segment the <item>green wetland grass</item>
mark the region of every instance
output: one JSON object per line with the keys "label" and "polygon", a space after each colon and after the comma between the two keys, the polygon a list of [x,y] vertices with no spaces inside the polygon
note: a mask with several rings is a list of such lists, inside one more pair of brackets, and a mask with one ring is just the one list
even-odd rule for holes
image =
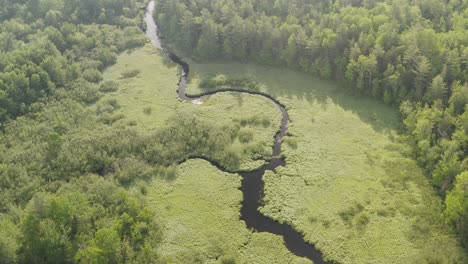
{"label": "green wetland grass", "polygon": [[297,257],[291,254],[282,243],[281,237],[267,233],[253,233],[247,229],[244,222],[239,220],[240,214],[240,203],[242,199],[242,193],[239,189],[241,179],[240,175],[221,172],[205,160],[191,160],[182,164],[178,168],[178,177],[172,182],[159,179],[154,180],[150,186],[149,196],[156,210],[158,222],[163,223],[163,238],[158,252],[167,263],[232,263],[227,260],[235,259],[237,263],[311,263],[309,260]]}
{"label": "green wetland grass", "polygon": [[284,138],[283,151],[288,166],[265,174],[265,194],[262,213],[279,221],[288,223],[304,234],[306,240],[316,245],[328,259],[343,263],[461,263],[465,261],[463,251],[440,216],[442,211],[441,202],[416,163],[411,157],[412,151],[401,132],[401,122],[396,110],[375,101],[346,95],[336,84],[315,79],[305,74],[269,67],[237,63],[191,63],[191,81],[189,93],[196,94],[204,90],[199,84],[207,77],[220,76],[233,79],[249,78],[263,91],[273,95],[285,105],[291,118],[288,137]]}
{"label": "green wetland grass", "polygon": [[[240,190],[240,175],[223,173],[206,161],[197,159],[181,163],[176,169],[176,177],[172,179],[155,178],[144,188],[150,203],[155,207],[157,222],[162,226],[162,240],[158,250],[163,260],[169,263],[227,263],[234,259],[239,263],[311,263],[306,259],[296,257],[284,246],[281,237],[267,233],[257,234],[247,229],[244,222],[239,219],[242,194]],[[260,158],[268,159],[271,155],[272,139],[280,125],[281,117],[279,110],[270,102],[259,96],[233,94],[229,93],[212,96],[199,105],[180,101],[176,96],[176,86],[179,76],[179,69],[169,63],[151,47],[148,46],[119,56],[117,63],[106,71],[104,75],[105,81],[112,82],[118,89],[106,89],[106,95],[92,108],[96,111],[109,105],[115,105],[113,115],[117,116],[113,126],[136,126],[141,133],[150,133],[169,124],[176,115],[195,116],[204,122],[217,126],[238,130],[237,136],[229,147],[241,156],[240,167],[235,169],[252,170],[264,163]],[[131,77],[122,78],[122,72],[139,72]],[[133,188],[142,188],[139,184]]]}
{"label": "green wetland grass", "polygon": [[[288,166],[265,174],[265,193],[263,213],[281,222],[287,222],[303,233],[306,240],[316,245],[328,259],[343,263],[463,263],[463,252],[440,218],[441,202],[427,182],[421,170],[411,157],[411,150],[399,133],[400,121],[396,111],[375,101],[356,98],[345,94],[333,83],[321,81],[296,72],[260,66],[231,63],[221,64],[193,64],[189,93],[196,94],[203,90],[198,85],[204,77],[222,74],[231,79],[252,79],[256,89],[270,93],[286,105],[291,119],[288,137],[284,138],[283,151]],[[177,166],[177,177],[172,180],[154,179],[148,188],[148,196],[159,213],[157,217],[163,226],[163,237],[159,252],[171,263],[202,262],[206,263],[227,262],[234,259],[240,263],[299,263],[307,261],[292,255],[283,245],[281,237],[262,233],[251,233],[239,219],[239,209],[242,196],[239,175],[222,173],[204,160],[192,160]],[[177,115],[193,115],[214,126],[238,130],[228,149],[240,155],[241,161],[238,169],[251,170],[264,163],[257,158],[268,158],[271,154],[272,138],[280,124],[280,113],[274,106],[261,97],[249,95],[221,94],[211,96],[200,105],[179,101],[175,93],[180,71],[148,46],[119,56],[117,64],[109,68],[104,75],[106,81],[116,81],[118,89],[106,89],[107,93],[94,108],[102,104],[114,105],[114,125],[134,125],[143,133],[149,133],[168,124]],[[128,78],[121,78],[125,72],[139,72]]]}
{"label": "green wetland grass", "polygon": [[[236,135],[228,149],[241,156],[240,167],[231,169],[251,170],[260,166],[265,162],[260,158],[269,158],[271,154],[271,148],[273,144],[273,137],[280,125],[281,117],[279,110],[267,100],[260,96],[242,95],[230,93],[225,93],[212,96],[207,99],[200,105],[181,101],[177,98],[176,93],[177,84],[180,72],[176,66],[163,59],[152,47],[148,46],[132,52],[121,54],[116,64],[108,69],[104,75],[105,80],[116,82],[119,87],[117,91],[109,92],[96,104],[95,108],[104,105],[113,104],[115,109],[111,118],[119,118],[113,125],[135,125],[144,133],[150,133],[156,129],[164,127],[177,116],[194,116],[207,123],[217,127],[236,130]],[[128,72],[137,72],[139,73],[128,78],[122,78],[121,75]],[[260,106],[262,111],[253,110]]]}

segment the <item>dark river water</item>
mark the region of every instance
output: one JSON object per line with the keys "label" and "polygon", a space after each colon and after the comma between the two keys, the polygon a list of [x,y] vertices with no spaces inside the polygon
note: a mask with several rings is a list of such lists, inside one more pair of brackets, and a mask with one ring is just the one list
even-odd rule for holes
{"label": "dark river water", "polygon": [[173,62],[179,65],[183,69],[177,90],[177,94],[180,99],[187,101],[197,101],[202,100],[208,96],[213,94],[229,92],[243,93],[263,96],[274,104],[281,111],[282,117],[281,125],[280,129],[275,136],[272,159],[260,169],[249,172],[244,172],[228,171],[221,165],[215,161],[209,160],[204,157],[198,157],[209,161],[213,165],[222,171],[233,173],[239,173],[242,177],[242,183],[241,190],[243,194],[243,198],[241,210],[241,220],[245,221],[247,227],[252,229],[257,232],[266,232],[278,235],[283,236],[285,246],[294,254],[301,257],[305,257],[311,260],[316,264],[320,264],[331,263],[324,260],[321,252],[312,245],[304,241],[303,236],[289,225],[277,222],[261,214],[258,210],[262,200],[264,187],[263,176],[266,170],[273,170],[286,165],[285,160],[280,157],[281,151],[282,138],[287,134],[289,119],[288,114],[284,106],[277,100],[271,96],[265,93],[248,91],[240,89],[224,89],[205,93],[201,96],[190,96],[186,94],[187,81],[189,70],[189,65],[176,55],[164,48],[158,35],[158,29],[152,15],[155,7],[154,0],[149,3],[145,17],[147,28],[146,34],[151,38],[152,43],[155,47],[164,51]]}

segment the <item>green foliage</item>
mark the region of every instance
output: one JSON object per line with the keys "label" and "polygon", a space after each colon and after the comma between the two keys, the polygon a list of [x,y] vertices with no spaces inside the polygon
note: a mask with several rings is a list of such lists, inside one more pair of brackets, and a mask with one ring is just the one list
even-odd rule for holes
{"label": "green foliage", "polygon": [[229,78],[222,74],[211,77],[205,77],[200,81],[199,86],[203,89],[207,91],[211,91],[217,89],[227,89],[231,88],[238,89],[243,89],[247,88],[247,89],[256,91],[260,89],[260,85],[256,82],[251,79],[247,78]]}
{"label": "green foliage", "polygon": [[18,228],[14,223],[9,217],[4,215],[0,215],[0,263],[17,263],[18,243],[19,232]]}
{"label": "green foliage", "polygon": [[338,213],[341,218],[350,225],[351,222],[357,214],[363,211],[364,207],[360,204],[357,204],[345,210]]}
{"label": "green foliage", "polygon": [[172,263],[312,263],[307,259],[297,257],[286,248],[281,237],[267,233],[258,233],[248,229],[243,221],[239,221],[239,206],[243,196],[239,189],[241,182],[240,175],[224,173],[204,160],[193,159],[177,166],[180,175],[172,181],[167,181],[163,179],[155,179],[148,187],[148,198],[152,203],[155,209],[157,217],[165,230],[163,234],[159,245],[160,259]]}
{"label": "green foliage", "polygon": [[[126,62],[121,62],[103,75],[107,77],[114,71],[114,81],[103,83],[121,86],[117,93],[109,93],[95,103],[90,102],[96,93],[77,97],[80,86],[88,86],[89,90],[97,91],[99,86],[80,78],[67,85],[67,89],[59,89],[46,100],[33,104],[30,114],[16,118],[7,125],[0,139],[0,181],[2,188],[0,195],[0,213],[7,215],[4,222],[1,217],[0,226],[12,227],[7,231],[0,231],[1,258],[22,263],[90,263],[153,263],[159,261],[157,252],[161,230],[154,220],[155,212],[148,206],[146,198],[149,182],[156,179],[173,183],[178,177],[179,173],[177,164],[192,156],[202,156],[215,160],[232,169],[261,165],[270,153],[271,139],[275,131],[273,125],[266,131],[261,125],[263,121],[271,124],[278,123],[276,107],[259,97],[247,96],[242,100],[245,107],[240,107],[230,94],[219,95],[220,102],[212,101],[211,105],[220,111],[202,110],[198,105],[186,104],[173,97],[177,74],[168,74],[176,69],[164,67],[162,58],[156,56],[143,63],[145,69],[141,70],[141,78],[119,79],[121,68],[126,68]],[[254,137],[246,144],[239,143],[239,126],[233,120],[239,116],[258,120],[259,127],[246,127],[242,129],[254,131]],[[139,118],[147,106],[154,110],[148,120],[160,118],[150,129],[143,129],[139,126],[144,119],[132,124],[128,118],[134,111]],[[148,76],[154,76],[154,72],[160,72],[162,81],[168,75],[166,84],[159,88],[163,97],[148,96],[141,90],[154,96],[154,81]],[[132,53],[120,54],[122,58],[131,56],[133,65],[142,65],[140,58],[153,50],[141,49]],[[249,109],[254,105],[262,105],[267,112],[254,118]],[[172,113],[166,109],[173,106],[183,106],[190,110]],[[138,96],[154,101],[138,101],[134,104],[128,104],[129,100]],[[212,123],[217,118],[224,120],[219,123]],[[265,153],[259,153],[264,148],[269,150]],[[238,108],[235,113],[230,110],[234,107]],[[134,85],[143,81],[145,85]],[[260,160],[251,161],[254,156]],[[206,106],[211,107],[208,99]],[[136,86],[140,89],[129,89]]]}
{"label": "green foliage", "polygon": [[140,73],[140,71],[135,69],[133,70],[127,70],[121,73],[121,78],[125,79],[132,78],[133,78],[139,75]]}
{"label": "green foliage", "polygon": [[[148,216],[149,210],[145,205],[144,200],[134,196],[111,181],[100,178],[94,175],[87,175],[63,185],[56,194],[43,194],[39,193],[29,202],[21,224],[22,242],[20,250],[21,261],[31,263],[63,263],[86,262],[100,263],[104,262],[122,263],[123,249],[122,241],[128,241],[128,247],[125,257],[127,261],[138,258],[145,243],[150,242],[154,243],[157,239],[158,229],[152,219]],[[147,226],[146,232],[135,235],[130,231],[138,228],[143,224]]]}
{"label": "green foliage", "polygon": [[[444,213],[446,218],[447,222],[454,224],[458,231],[462,234],[466,234],[468,230],[467,220],[468,218],[468,172],[465,171],[457,176],[455,181],[454,188],[448,194],[445,200],[446,209]],[[462,236],[463,241],[465,244],[468,243],[468,239],[466,236]]]}
{"label": "green foliage", "polygon": [[[205,171],[193,174],[196,161],[179,166],[179,162],[193,156],[209,157],[230,169],[244,168],[246,159],[268,157],[277,119],[238,111],[241,105],[249,110],[259,108],[273,116],[278,115],[261,101],[239,96],[233,105],[231,95],[217,95],[215,100],[201,102],[203,110],[193,110],[195,106],[174,101],[175,70],[152,79],[138,62],[118,74],[129,79],[100,83],[104,77],[102,71],[117,61],[117,54],[147,42],[139,28],[145,1],[123,0],[0,1],[0,157],[0,263],[157,263],[161,234],[153,217],[156,213],[169,231],[163,243],[168,259],[184,262],[206,261],[265,263],[299,261],[287,252],[278,237],[265,234],[251,234],[239,220],[239,180],[228,174],[213,191],[199,192],[220,178],[213,172],[205,184]],[[462,1],[451,1],[445,5],[436,1],[278,1],[274,2],[241,0],[195,1],[160,0],[157,4],[157,17],[163,34],[182,51],[199,59],[225,57],[240,60],[250,59],[268,64],[284,65],[323,77],[344,80],[350,90],[395,104],[410,100],[400,105],[418,157],[441,194],[448,192],[444,217],[462,234],[466,234],[466,155],[468,124],[467,100],[466,4]],[[329,239],[327,243],[317,243],[331,256],[343,262],[383,262],[396,258],[409,262],[463,262],[452,238],[440,231],[437,202],[420,180],[417,166],[392,148],[404,148],[377,134],[386,127],[362,125],[362,121],[379,119],[351,103],[351,111],[336,111],[334,98],[302,93],[282,98],[291,108],[294,136],[286,139],[285,154],[293,168],[287,167],[266,176],[267,193],[264,211],[276,219],[292,223],[313,242]],[[248,89],[266,89],[251,78],[236,78],[218,75],[201,81],[207,89],[244,87]],[[159,199],[152,200],[149,208],[146,196],[148,179],[154,179],[159,188],[152,190]],[[295,81],[282,71],[283,91],[297,89]],[[125,100],[102,98],[102,93],[114,91],[124,83],[116,96]],[[154,84],[141,95],[136,90],[142,82]],[[243,117],[221,119],[226,111]],[[312,113],[314,123],[297,121]],[[312,107],[304,102],[310,100],[326,107]],[[157,88],[158,97],[172,97],[173,101],[152,97]],[[337,131],[345,131],[353,137],[336,136]],[[221,212],[216,219],[206,212]],[[175,117],[166,113],[178,108]],[[162,100],[154,108],[151,100]],[[140,59],[142,53],[130,55]],[[186,177],[179,182],[178,174]],[[166,127],[160,125],[172,119]]]}
{"label": "green foliage", "polygon": [[147,115],[151,115],[152,109],[151,107],[147,107],[143,109],[143,112]]}
{"label": "green foliage", "polygon": [[244,130],[240,130],[238,135],[240,143],[247,143],[251,142],[254,136],[254,135],[252,131],[243,129]]}
{"label": "green foliage", "polygon": [[85,69],[83,73],[83,78],[87,81],[93,83],[100,83],[102,80],[102,76],[100,72],[96,69]]}
{"label": "green foliage", "polygon": [[195,117],[189,116],[176,116],[171,120],[171,124],[165,129],[157,132],[145,141],[153,142],[152,146],[148,147],[145,153],[145,158],[152,162],[158,162],[165,165],[169,165],[175,161],[181,161],[191,156],[202,156],[218,160],[228,168],[235,169],[239,166],[239,158],[237,153],[228,148],[236,134],[225,133],[228,132],[236,132],[231,130],[218,128],[210,124],[204,122]]}
{"label": "green foliage", "polygon": [[82,263],[116,263],[118,259],[118,254],[121,247],[121,242],[116,230],[109,228],[103,228],[98,230],[95,234],[95,238],[91,241],[89,246],[84,249],[80,249],[77,256],[77,260]]}
{"label": "green foliage", "polygon": [[[117,135],[126,129],[115,131],[100,122],[100,116],[114,112],[117,107],[116,102],[109,101],[100,107],[98,116],[82,105],[97,102],[101,95],[99,91],[108,92],[118,89],[116,82],[106,82],[99,86],[104,69],[116,62],[117,54],[129,48],[140,46],[147,41],[138,27],[143,13],[141,9],[143,1],[41,1],[31,0],[19,2],[0,1],[0,127],[2,133],[0,140],[0,180],[2,187],[0,197],[0,263],[74,263],[87,260],[103,263],[155,262],[157,258],[155,253],[159,232],[144,198],[116,185],[115,178],[126,184],[149,176],[133,171],[133,175],[128,171],[132,164],[145,164],[137,155],[127,141],[117,146],[107,140],[125,138]],[[88,252],[89,258],[82,258],[82,252]],[[126,138],[133,137],[129,131]],[[115,145],[107,149],[106,144]],[[98,139],[96,135],[104,136]]]}
{"label": "green foliage", "polygon": [[[468,140],[464,132],[468,77],[467,50],[468,42],[466,25],[468,21],[466,1],[450,1],[445,5],[433,0],[411,1],[394,0],[348,1],[344,0],[334,1],[307,0],[277,1],[224,0],[216,1],[197,0],[190,2],[179,0],[162,0],[157,2],[155,15],[162,34],[180,51],[197,59],[229,58],[242,61],[246,60],[290,68],[312,74],[321,78],[338,80],[354,94],[370,96],[391,104],[404,106],[408,100],[414,110],[403,112],[405,123],[414,143],[414,152],[429,178],[442,197],[452,188],[455,176],[467,169],[466,157]],[[225,86],[232,86],[224,75],[201,80],[200,87],[208,91]]]}
{"label": "green foliage", "polygon": [[[398,0],[357,2],[353,3],[342,0],[332,3],[324,3],[318,0],[294,1],[268,3],[264,1],[235,0],[186,2],[163,0],[157,2],[155,17],[162,32],[180,51],[199,58],[208,59],[224,57],[240,60],[251,60],[269,64],[284,65],[326,78],[345,80],[350,88],[357,93],[368,95],[381,99],[387,94],[386,101],[390,103],[398,103],[406,99],[422,100],[424,96],[430,100],[431,95],[425,96],[430,89],[441,89],[436,87],[430,88],[433,77],[441,74],[446,87],[456,80],[466,82],[466,68],[462,58],[462,50],[466,44],[466,28],[459,26],[467,21],[464,12],[466,5],[459,2],[452,2],[446,7],[431,7],[431,10],[441,9],[437,16],[428,15],[425,11],[432,1],[406,2]],[[435,91],[439,97],[442,91]],[[446,21],[458,21],[450,23]]]}
{"label": "green foliage", "polygon": [[[222,149],[229,149],[230,155],[225,156],[235,159],[233,164],[239,163],[239,169],[244,170],[252,169],[262,165],[264,161],[271,155],[272,138],[279,126],[281,117],[277,108],[269,101],[260,96],[240,95],[229,93],[214,95],[204,100],[201,105],[183,103],[174,96],[174,85],[178,80],[178,69],[173,67],[168,68],[163,57],[154,54],[154,50],[149,45],[144,48],[119,55],[118,63],[107,70],[104,75],[106,80],[115,80],[119,85],[118,92],[107,94],[92,108],[97,111],[101,108],[105,109],[108,100],[116,100],[117,108],[112,107],[98,116],[102,121],[115,127],[132,125],[135,130],[145,131],[151,134],[156,134],[169,124],[177,130],[177,123],[181,118],[176,116],[196,117],[197,122],[220,134],[223,129],[227,135],[233,135],[226,147],[219,141],[219,149],[214,153],[221,153]],[[246,129],[254,131],[254,137],[251,142],[245,144],[237,140],[239,131],[239,116],[248,121],[245,125]],[[141,70],[138,78],[120,79],[121,73],[129,69]],[[185,132],[180,134],[181,137],[203,137],[203,135]],[[160,177],[172,178],[173,174],[161,168]],[[217,158],[225,155],[210,155],[204,156],[223,162]],[[125,115],[122,119],[113,122],[112,116]],[[259,106],[263,108],[261,112],[250,110]],[[200,155],[200,151],[185,154]],[[145,114],[146,109],[151,109],[151,114]],[[163,149],[164,146],[154,146],[158,149]],[[176,107],[176,111],[169,111],[172,107]],[[157,143],[159,139],[148,139]],[[179,144],[185,143],[185,138]],[[164,149],[163,153],[170,153]],[[189,129],[184,126],[183,130]]]}
{"label": "green foliage", "polygon": [[165,177],[166,173],[163,168],[155,168],[151,166],[146,162],[139,159],[130,157],[131,158],[126,158],[118,162],[115,166],[115,175],[117,179],[121,184],[125,185],[129,184],[133,182],[137,179],[141,179],[148,180],[155,176],[159,175]]}
{"label": "green foliage", "polygon": [[145,2],[140,0],[126,1],[115,0],[109,1],[44,1],[31,0],[16,3],[9,1],[4,4],[3,10],[9,10],[8,15],[0,19],[0,49],[1,53],[0,74],[0,123],[4,123],[30,111],[31,104],[55,93],[57,89],[66,88],[74,91],[81,101],[86,103],[95,102],[98,96],[90,83],[99,83],[102,79],[102,70],[116,62],[117,54],[126,49],[143,45],[147,41],[138,26],[141,20],[142,13],[139,9]]}
{"label": "green foliage", "polygon": [[51,262],[55,263],[63,261],[70,263],[71,245],[69,239],[71,228],[71,219],[72,213],[67,202],[61,199],[49,199],[43,195],[37,194],[30,202],[26,211],[26,215],[22,222],[22,233],[23,241],[21,251],[22,262],[29,261],[33,263],[47,263]]}
{"label": "green foliage", "polygon": [[[282,148],[282,154],[286,160],[286,166],[264,175],[265,191],[261,212],[269,217],[281,222],[286,222],[302,233],[307,241],[314,243],[328,259],[341,263],[363,263],[370,262],[385,263],[402,262],[413,263],[442,262],[465,263],[464,251],[451,229],[443,220],[441,199],[436,195],[414,158],[412,147],[407,135],[401,133],[401,120],[397,111],[374,100],[347,95],[341,91],[338,84],[317,79],[300,72],[244,63],[201,63],[191,62],[192,84],[187,92],[194,94],[200,92],[197,88],[198,80],[213,74],[222,74],[235,78],[248,76],[262,85],[262,92],[274,95],[287,109],[291,121]],[[256,128],[255,124],[263,127],[262,117],[254,114],[250,117],[240,116],[237,121],[242,130]],[[265,107],[258,105],[250,108],[252,113],[262,113]],[[413,103],[404,104],[403,110],[412,112]],[[259,250],[252,245],[249,249]],[[252,256],[251,262],[256,262]],[[207,102],[200,107],[205,107]]]}
{"label": "green foliage", "polygon": [[99,90],[100,91],[104,93],[114,92],[118,90],[119,86],[117,82],[113,81],[105,81],[101,83]]}

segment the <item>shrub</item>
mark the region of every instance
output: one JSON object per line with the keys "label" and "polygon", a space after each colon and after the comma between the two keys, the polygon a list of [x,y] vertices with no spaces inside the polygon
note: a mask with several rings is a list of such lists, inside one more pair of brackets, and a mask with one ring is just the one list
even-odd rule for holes
{"label": "shrub", "polygon": [[124,79],[133,78],[139,75],[141,71],[136,69],[132,70],[127,70],[121,73],[121,78]]}
{"label": "shrub", "polygon": [[98,103],[96,110],[96,114],[100,115],[104,113],[113,113],[119,106],[116,100],[117,99],[108,99],[108,100],[101,102]]}
{"label": "shrub", "polygon": [[154,174],[154,169],[147,163],[145,161],[134,158],[126,158],[118,163],[117,166],[116,177],[121,184],[128,184],[137,179],[149,180]]}
{"label": "shrub", "polygon": [[293,149],[297,149],[298,147],[297,139],[292,137],[287,137],[283,139],[284,142]]}
{"label": "shrub", "polygon": [[254,136],[253,132],[249,130],[244,130],[246,129],[239,131],[238,137],[240,142],[245,144],[251,142]]}
{"label": "shrub", "polygon": [[223,264],[235,264],[236,262],[236,261],[235,257],[231,256],[223,256],[220,261]]}
{"label": "shrub", "polygon": [[266,127],[270,125],[270,121],[266,119],[262,119],[260,116],[256,115],[257,116],[253,116],[247,119],[242,119],[240,120],[240,124],[243,128],[244,127],[248,125],[255,126],[259,126],[261,125],[265,127],[266,125]]}
{"label": "shrub", "polygon": [[358,228],[362,228],[366,226],[370,221],[370,220],[369,216],[365,213],[361,213],[356,217],[355,218],[355,224]]}
{"label": "shrub", "polygon": [[360,204],[359,203],[352,206],[347,209],[340,212],[339,211],[339,216],[341,217],[343,221],[349,224],[351,224],[355,216],[364,210],[364,207]]}
{"label": "shrub", "polygon": [[101,72],[100,72],[96,69],[86,69],[83,73],[83,78],[88,81],[94,83],[99,83],[103,78]]}
{"label": "shrub", "polygon": [[100,98],[101,94],[99,93],[98,86],[95,84],[84,79],[80,78],[76,80],[67,85],[67,89],[71,91],[71,95],[75,100],[88,104],[94,103],[95,102]]}
{"label": "shrub", "polygon": [[271,123],[269,119],[265,118],[262,120],[262,124],[264,128],[266,128],[270,127]]}
{"label": "shrub", "polygon": [[110,81],[106,81],[102,83],[101,84],[99,90],[100,91],[105,93],[114,92],[118,90],[118,83],[116,81],[108,80]]}
{"label": "shrub", "polygon": [[143,111],[146,115],[150,115],[152,111],[152,107],[150,106],[146,107],[143,109]]}
{"label": "shrub", "polygon": [[242,89],[244,88],[250,90],[259,90],[260,85],[256,81],[246,78],[236,78],[228,77],[222,74],[217,75],[204,78],[200,81],[199,87],[200,87],[206,91],[210,91],[217,87],[220,88],[235,88]]}

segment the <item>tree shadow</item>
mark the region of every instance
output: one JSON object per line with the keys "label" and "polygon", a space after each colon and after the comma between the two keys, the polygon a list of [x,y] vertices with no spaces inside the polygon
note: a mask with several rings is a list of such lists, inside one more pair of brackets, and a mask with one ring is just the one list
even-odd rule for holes
{"label": "tree shadow", "polygon": [[339,107],[346,111],[350,111],[358,116],[361,121],[370,125],[376,132],[383,133],[388,133],[392,131],[402,132],[403,126],[397,109],[371,98],[353,95],[348,92],[337,82],[321,80],[313,77],[305,73],[269,66],[263,66],[259,65],[234,62],[221,62],[199,63],[188,60],[188,62],[191,67],[190,71],[188,92],[192,91],[195,88],[191,80],[198,79],[202,76],[209,75],[223,74],[237,78],[249,78],[261,84],[262,90],[285,104],[287,108],[295,107],[288,102],[291,99],[305,100],[310,103],[318,106],[325,110],[329,107],[334,105]]}

